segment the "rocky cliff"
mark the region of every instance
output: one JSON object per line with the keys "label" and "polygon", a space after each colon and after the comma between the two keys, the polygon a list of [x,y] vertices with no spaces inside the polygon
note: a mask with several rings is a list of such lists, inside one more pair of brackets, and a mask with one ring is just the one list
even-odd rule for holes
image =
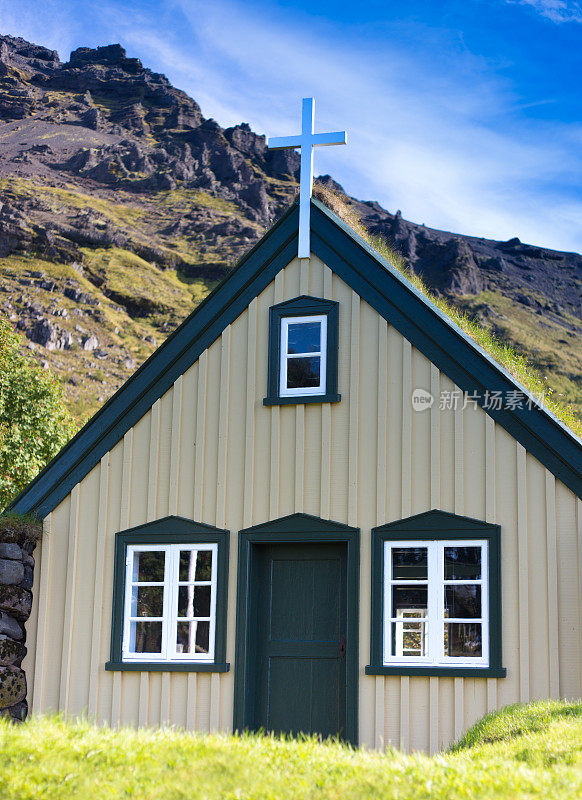
{"label": "rocky cliff", "polygon": [[[204,118],[196,102],[115,44],[95,49],[79,48],[63,63],[56,52],[15,37],[0,35],[0,255],[2,262],[0,306],[26,335],[31,349],[65,381],[73,410],[81,420],[89,416],[215,284],[290,203],[297,191],[299,156],[291,151],[268,151],[265,140],[244,123],[224,130],[216,121]],[[429,229],[384,210],[378,203],[349,199],[371,232],[386,238],[427,282],[517,346],[545,371],[554,390],[582,409],[582,256],[523,244],[517,239],[499,242]],[[322,182],[340,189],[328,175]]]}

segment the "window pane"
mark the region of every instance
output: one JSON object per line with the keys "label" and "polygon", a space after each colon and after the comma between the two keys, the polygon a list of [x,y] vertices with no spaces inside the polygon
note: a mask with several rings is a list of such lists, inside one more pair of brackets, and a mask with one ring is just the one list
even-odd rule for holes
{"label": "window pane", "polygon": [[208,654],[209,648],[209,622],[194,622],[179,622],[177,626],[177,636],[176,649],[178,653],[191,654],[195,653],[204,654]]}
{"label": "window pane", "polygon": [[444,623],[444,655],[452,657],[482,657],[482,625],[478,623]]}
{"label": "window pane", "polygon": [[201,550],[195,551],[180,551],[179,576],[179,581],[183,582],[206,581],[211,581],[212,561],[212,551]]}
{"label": "window pane", "polygon": [[163,586],[134,586],[132,590],[131,612],[131,616],[150,617],[163,617],[163,594],[164,590]]}
{"label": "window pane", "polygon": [[422,579],[427,580],[428,574],[428,569],[427,548],[392,548],[392,577],[394,580],[407,579]]}
{"label": "window pane", "polygon": [[450,580],[468,580],[481,578],[481,547],[444,547],[444,578]]}
{"label": "window pane", "polygon": [[419,621],[400,621],[392,623],[392,655],[403,657],[420,657],[426,655],[427,637],[428,623]]}
{"label": "window pane", "polygon": [[297,388],[318,387],[320,384],[320,356],[316,357],[290,358],[287,362],[287,389]]}
{"label": "window pane", "polygon": [[300,323],[290,323],[288,326],[288,354],[301,353],[320,352],[321,348],[321,322]]}
{"label": "window pane", "polygon": [[449,585],[445,586],[445,616],[453,618],[481,618],[481,585]]}
{"label": "window pane", "polygon": [[164,582],[165,551],[139,551],[134,553],[133,564],[132,581],[137,582]]}
{"label": "window pane", "polygon": [[130,633],[129,652],[134,653],[143,653],[160,654],[162,651],[162,622],[139,622],[130,622]]}
{"label": "window pane", "polygon": [[[392,585],[392,616],[395,617],[407,616],[407,613],[415,610],[420,609],[426,614],[428,603],[428,591],[427,586],[409,585]],[[417,617],[417,614],[412,615]]]}
{"label": "window pane", "polygon": [[178,594],[178,617],[209,617],[211,605],[211,586],[187,586],[179,587]]}

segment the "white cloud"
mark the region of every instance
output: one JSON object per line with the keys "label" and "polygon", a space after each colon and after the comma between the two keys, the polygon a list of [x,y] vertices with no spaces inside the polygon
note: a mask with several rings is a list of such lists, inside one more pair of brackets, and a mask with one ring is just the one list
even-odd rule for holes
{"label": "white cloud", "polygon": [[571,0],[506,0],[511,4],[516,4],[531,7],[540,14],[550,20],[556,23],[577,22],[582,24],[582,5],[578,2]]}

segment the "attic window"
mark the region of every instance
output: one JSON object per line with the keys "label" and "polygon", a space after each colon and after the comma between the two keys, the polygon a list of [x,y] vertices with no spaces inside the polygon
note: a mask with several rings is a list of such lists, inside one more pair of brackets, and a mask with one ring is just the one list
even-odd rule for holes
{"label": "attic window", "polygon": [[332,301],[303,296],[291,301],[274,306],[270,310],[268,382],[269,394],[264,400],[264,405],[323,402],[338,402],[341,396],[337,393],[338,327],[338,304]]}
{"label": "attic window", "polygon": [[282,318],[281,324],[280,396],[286,396],[326,394],[326,360],[327,316],[323,315]]}

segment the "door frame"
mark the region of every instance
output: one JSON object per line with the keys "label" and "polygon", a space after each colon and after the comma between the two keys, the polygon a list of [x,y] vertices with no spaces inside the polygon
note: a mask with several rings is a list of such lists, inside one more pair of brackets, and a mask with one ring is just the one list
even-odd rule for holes
{"label": "door frame", "polygon": [[253,668],[253,633],[250,629],[251,569],[253,558],[253,548],[260,544],[295,543],[345,543],[347,552],[346,609],[346,724],[345,739],[354,745],[358,744],[358,705],[359,583],[359,529],[306,514],[299,513],[291,515],[239,531],[236,641],[235,646],[235,672],[233,728],[235,732],[248,729],[254,700],[249,688],[249,670]]}

